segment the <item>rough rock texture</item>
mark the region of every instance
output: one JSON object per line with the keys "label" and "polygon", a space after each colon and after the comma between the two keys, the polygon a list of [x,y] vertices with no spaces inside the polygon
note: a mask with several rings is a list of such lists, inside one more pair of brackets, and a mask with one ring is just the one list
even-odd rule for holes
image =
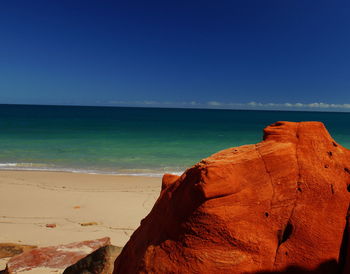
{"label": "rough rock texture", "polygon": [[22,252],[26,251],[33,249],[38,247],[37,246],[29,245],[24,245],[13,243],[0,243],[0,258],[12,257],[19,254],[24,253]]}
{"label": "rough rock texture", "polygon": [[180,177],[172,175],[164,175],[161,194],[150,213],[142,222],[116,260],[114,273],[285,273],[339,273],[344,266],[347,247],[346,218],[350,199],[350,151],[337,144],[330,136],[322,123],[316,122],[278,122],[264,129],[264,141],[255,145],[249,145],[227,149],[213,155],[190,168]]}
{"label": "rough rock texture", "polygon": [[100,248],[110,244],[110,238],[102,238],[102,239],[80,242],[57,246],[38,248],[25,252],[10,259],[7,265],[6,272],[10,274],[15,273],[23,273],[27,272],[34,273],[63,273],[64,270],[95,251]]}
{"label": "rough rock texture", "polygon": [[38,247],[36,246],[28,245],[24,245],[13,243],[0,243],[0,274],[3,273],[3,272],[6,267],[7,262],[14,256],[20,254],[24,252]]}
{"label": "rough rock texture", "polygon": [[111,245],[106,246],[102,247],[86,257],[82,259],[75,264],[67,268],[62,274],[79,274],[83,273],[90,274],[88,273],[105,274],[112,274],[114,267],[114,262],[117,256],[120,254],[121,248]]}

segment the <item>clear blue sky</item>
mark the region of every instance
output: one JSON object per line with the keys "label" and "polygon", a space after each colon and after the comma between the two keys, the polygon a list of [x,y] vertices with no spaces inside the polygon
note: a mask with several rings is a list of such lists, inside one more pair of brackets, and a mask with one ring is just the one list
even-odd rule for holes
{"label": "clear blue sky", "polygon": [[0,103],[161,106],[199,107],[316,109],[350,109],[350,1],[248,1],[86,1],[63,0],[23,1],[11,0],[0,2]]}

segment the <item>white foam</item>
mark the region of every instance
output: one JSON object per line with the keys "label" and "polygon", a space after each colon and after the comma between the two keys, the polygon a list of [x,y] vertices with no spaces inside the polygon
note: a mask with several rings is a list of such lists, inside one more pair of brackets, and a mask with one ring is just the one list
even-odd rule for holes
{"label": "white foam", "polygon": [[0,167],[13,167],[18,165],[18,163],[0,163]]}
{"label": "white foam", "polygon": [[181,175],[183,172],[167,170],[156,172],[150,170],[149,172],[144,170],[132,170],[132,169],[125,171],[110,171],[90,169],[79,169],[67,168],[53,167],[49,167],[44,164],[30,163],[0,163],[0,170],[13,170],[36,171],[68,172],[72,173],[93,174],[100,174],[120,176],[131,176],[154,177],[162,177],[165,173],[169,173],[177,175]]}

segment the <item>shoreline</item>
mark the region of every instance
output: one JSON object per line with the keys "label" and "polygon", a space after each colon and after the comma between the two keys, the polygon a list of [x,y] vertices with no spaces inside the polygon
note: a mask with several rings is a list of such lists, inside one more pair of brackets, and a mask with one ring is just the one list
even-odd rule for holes
{"label": "shoreline", "polygon": [[133,232],[139,225],[141,220],[149,213],[159,195],[161,187],[161,177],[135,176],[77,173],[56,171],[0,170],[0,188],[1,192],[0,207],[0,243],[16,243],[41,246],[50,246],[105,237],[110,237],[112,244],[121,247],[126,243]]}
{"label": "shoreline", "polygon": [[136,169],[132,172],[126,171],[110,171],[106,170],[106,171],[95,169],[75,169],[67,168],[51,167],[53,168],[47,167],[28,167],[29,164],[21,163],[0,163],[0,171],[26,171],[49,172],[53,172],[74,173],[81,174],[100,175],[123,176],[147,177],[153,177],[157,178],[161,177],[166,173],[174,174],[177,175],[181,175],[185,170],[181,171],[167,170],[160,171],[156,170],[149,172],[145,170]]}

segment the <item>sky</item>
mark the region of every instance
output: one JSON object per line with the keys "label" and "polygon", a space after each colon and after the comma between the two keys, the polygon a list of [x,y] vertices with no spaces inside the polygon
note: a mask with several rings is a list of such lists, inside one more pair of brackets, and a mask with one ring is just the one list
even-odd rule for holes
{"label": "sky", "polygon": [[350,110],[350,1],[291,1],[287,0],[265,1],[190,1],[122,1],[22,0],[0,1],[0,104],[41,104],[168,107],[312,110]]}

